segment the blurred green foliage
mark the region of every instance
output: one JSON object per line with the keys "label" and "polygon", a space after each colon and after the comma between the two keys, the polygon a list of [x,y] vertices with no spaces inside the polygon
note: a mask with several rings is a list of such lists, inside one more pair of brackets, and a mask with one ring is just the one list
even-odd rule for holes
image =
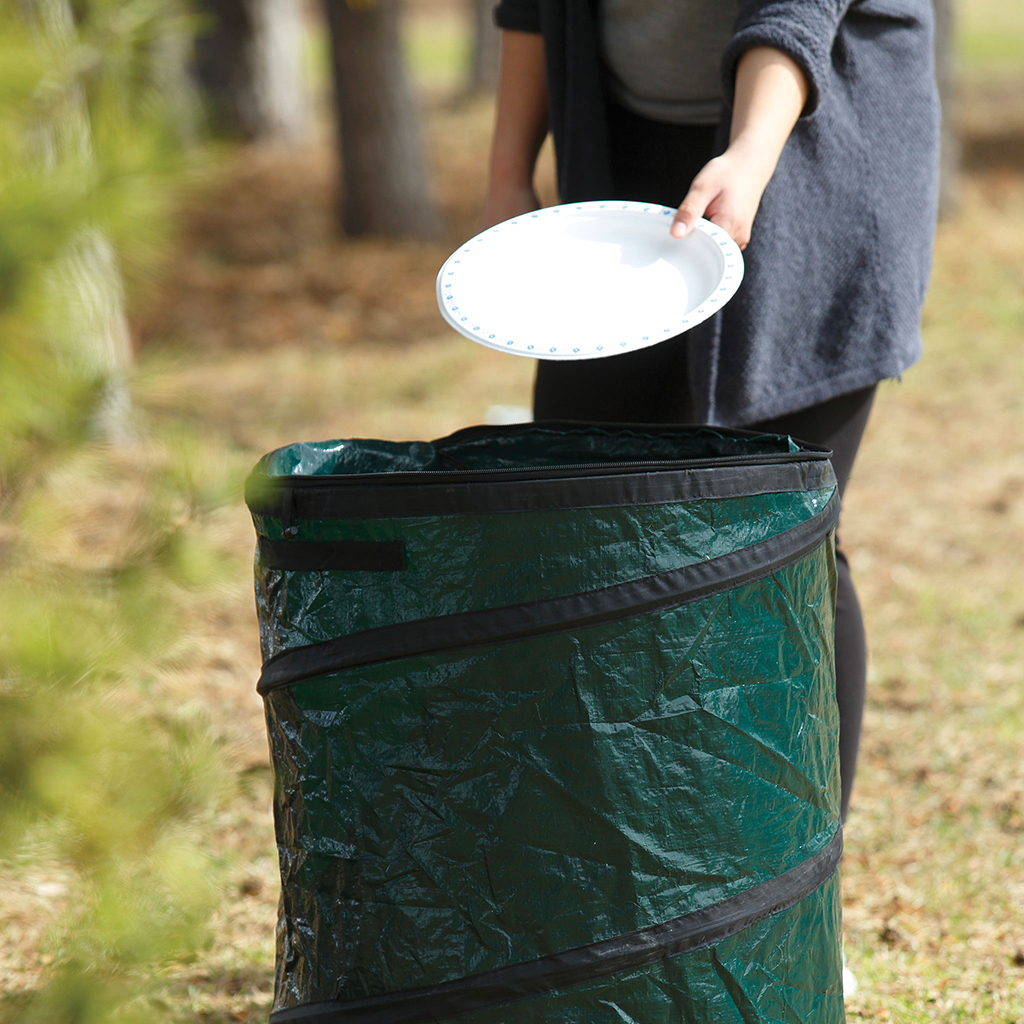
{"label": "blurred green foliage", "polygon": [[1024,29],[1016,33],[992,31],[965,31],[960,32],[958,47],[960,57],[971,65],[1009,65],[1018,72],[1024,62]]}
{"label": "blurred green foliage", "polygon": [[[222,500],[215,486],[196,478],[187,443],[138,434],[119,449],[94,437],[95,413],[107,383],[102,363],[85,351],[90,301],[100,310],[145,285],[169,245],[170,216],[194,156],[185,144],[189,129],[182,60],[190,26],[179,0],[0,0],[0,867],[9,872],[54,870],[69,878],[62,920],[50,931],[45,972],[32,990],[0,1000],[0,1019],[79,1024],[154,1020],[148,994],[165,964],[194,955],[204,938],[215,885],[198,826],[221,790],[223,774],[203,723],[143,698],[143,682],[174,629],[173,609],[182,589],[205,582],[217,560],[199,547],[188,526],[204,504]],[[111,258],[94,279],[89,262],[106,252]],[[85,283],[66,270],[81,268]]]}
{"label": "blurred green foliage", "polygon": [[456,88],[464,82],[469,72],[472,53],[472,40],[468,19],[461,16],[459,11],[441,14],[432,11],[429,16],[407,17],[403,25],[403,49],[407,65],[415,81],[422,86],[440,88]]}
{"label": "blurred green foliage", "polygon": [[1017,0],[961,0],[955,5],[958,58],[972,71],[986,70],[990,72],[1010,70],[1019,73],[1024,64],[1024,6]]}

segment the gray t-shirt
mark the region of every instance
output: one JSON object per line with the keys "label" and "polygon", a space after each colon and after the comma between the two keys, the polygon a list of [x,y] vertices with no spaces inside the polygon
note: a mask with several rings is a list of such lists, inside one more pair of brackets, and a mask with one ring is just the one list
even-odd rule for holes
{"label": "gray t-shirt", "polygon": [[613,95],[625,108],[650,119],[672,123],[714,123],[718,121],[723,97],[719,66],[722,53],[731,37],[738,12],[738,0],[601,0],[600,28],[603,56],[608,69],[608,83]]}

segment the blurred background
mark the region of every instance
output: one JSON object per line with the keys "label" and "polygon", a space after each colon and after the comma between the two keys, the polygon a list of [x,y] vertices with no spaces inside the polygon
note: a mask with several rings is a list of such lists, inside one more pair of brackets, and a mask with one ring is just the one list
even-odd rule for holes
{"label": "blurred background", "polygon": [[[240,496],[245,473],[264,451],[300,439],[341,437],[430,438],[488,418],[514,418],[530,401],[532,364],[472,345],[446,328],[435,307],[434,274],[450,250],[473,233],[483,196],[497,64],[488,0],[0,0],[0,1022],[263,1022],[271,1001],[277,864],[270,813],[272,783],[256,680],[260,664],[251,586],[252,531]],[[943,210],[925,322],[926,359],[901,381],[884,384],[847,500],[846,540],[865,605],[871,645],[869,706],[844,863],[846,951],[861,988],[847,1008],[851,1020],[1007,1023],[1024,1020],[1024,388],[1024,6],[1016,0],[937,0],[946,127]],[[555,202],[550,152],[538,172],[543,200]]]}

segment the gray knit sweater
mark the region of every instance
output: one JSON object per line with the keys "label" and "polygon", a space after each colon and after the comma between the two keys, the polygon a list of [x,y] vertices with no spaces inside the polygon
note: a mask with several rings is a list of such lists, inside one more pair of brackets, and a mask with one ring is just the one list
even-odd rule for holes
{"label": "gray knit sweater", "polygon": [[[747,48],[764,44],[785,51],[803,67],[811,84],[807,107],[786,145],[755,220],[742,288],[722,313],[691,333],[690,356],[695,404],[707,423],[740,425],[778,416],[901,374],[920,357],[920,312],[930,270],[937,190],[938,104],[933,67],[931,0],[742,0],[734,34],[722,58],[725,96],[733,96],[736,63]],[[611,193],[598,49],[596,0],[500,0],[495,15],[500,27],[544,33],[551,119],[563,202],[604,197]],[[727,133],[729,110],[725,109],[721,131]]]}

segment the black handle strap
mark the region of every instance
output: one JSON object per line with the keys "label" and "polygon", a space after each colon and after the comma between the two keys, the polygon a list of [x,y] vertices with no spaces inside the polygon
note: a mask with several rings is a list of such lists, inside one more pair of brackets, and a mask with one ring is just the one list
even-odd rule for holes
{"label": "black handle strap", "polygon": [[325,571],[334,570],[357,571],[398,571],[406,569],[405,546],[403,541],[377,542],[339,541],[331,542],[307,541],[275,541],[259,538],[259,561],[263,568],[297,571]]}

